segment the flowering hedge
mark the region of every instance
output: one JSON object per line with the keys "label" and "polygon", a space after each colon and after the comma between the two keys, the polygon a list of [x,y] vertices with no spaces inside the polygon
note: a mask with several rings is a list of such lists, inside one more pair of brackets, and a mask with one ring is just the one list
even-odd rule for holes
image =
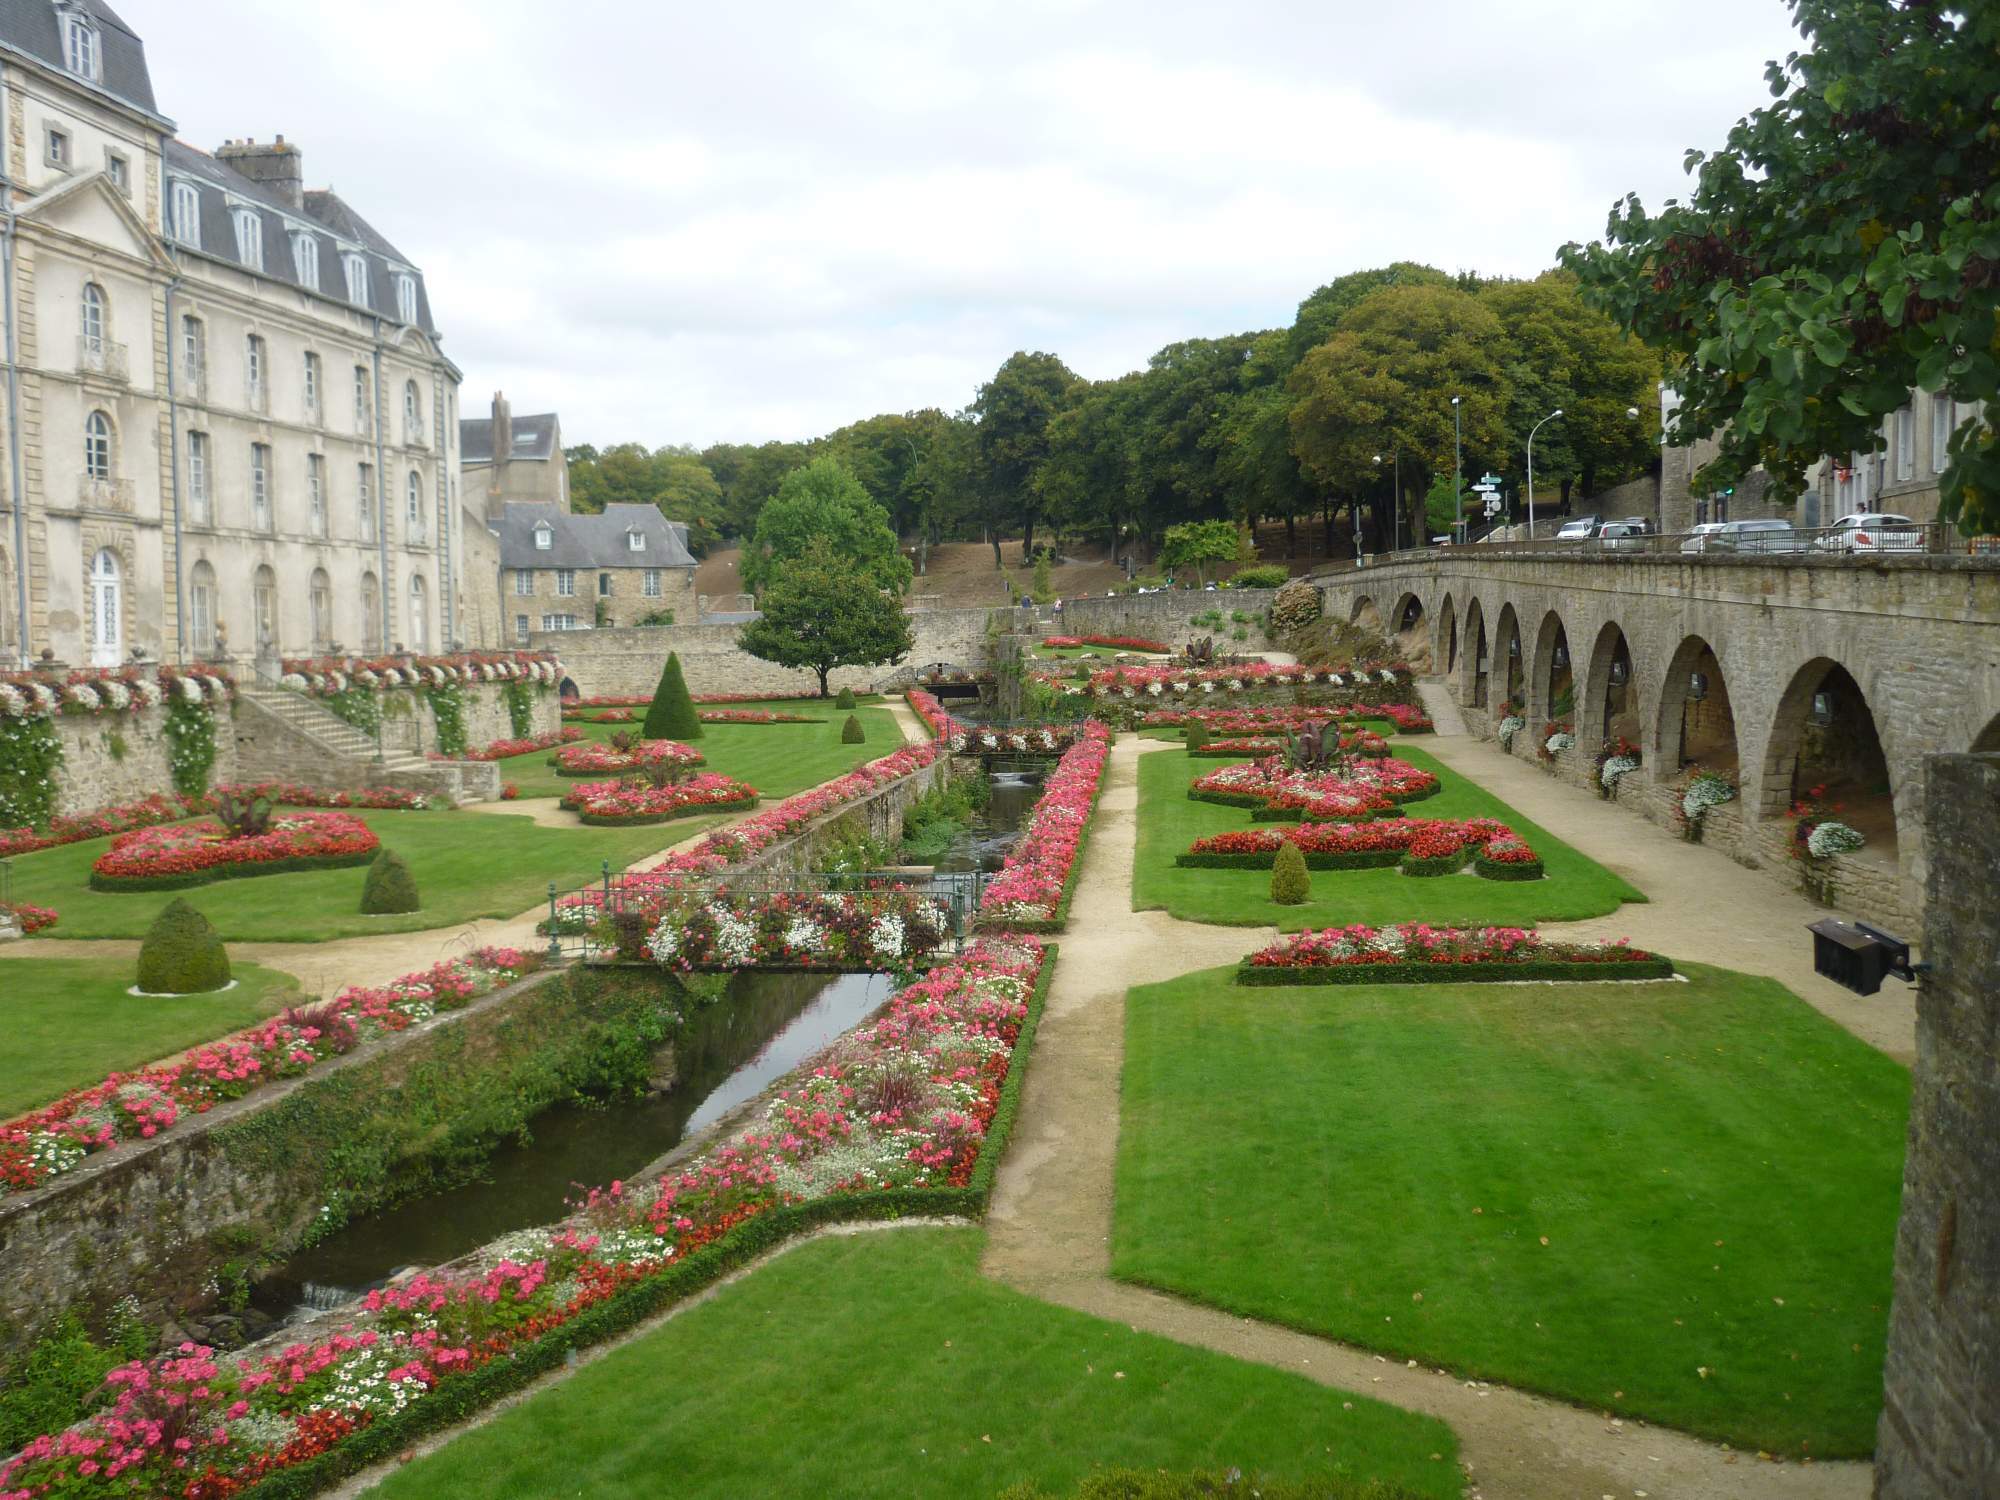
{"label": "flowering hedge", "polygon": [[938,898],[902,886],[847,892],[718,893],[706,898],[665,904],[645,940],[645,957],[674,970],[769,968],[795,968],[864,971],[900,971],[931,954],[952,935],[949,909]]}
{"label": "flowering hedge", "polygon": [[184,823],[123,834],[93,863],[90,884],[95,890],[138,891],[185,888],[217,880],[351,866],[369,862],[380,845],[376,834],[357,817],[341,812],[303,812],[273,819],[267,833],[232,838],[222,825],[211,822]]}
{"label": "flowering hedge", "polygon": [[491,762],[546,750],[583,740],[583,731],[573,726],[565,726],[557,730],[530,737],[496,740],[483,747],[465,749],[454,756],[431,751],[428,758],[434,760],[460,760]]}
{"label": "flowering hedge", "polygon": [[1287,821],[1349,821],[1393,813],[1398,805],[1435,795],[1441,787],[1436,775],[1394,758],[1358,759],[1338,773],[1289,771],[1278,758],[1232,764],[1202,776],[1189,787],[1190,799],[1252,808],[1254,818]]}
{"label": "flowering hedge", "polygon": [[702,813],[748,810],[756,806],[760,795],[755,787],[720,773],[702,772],[672,785],[656,788],[643,783],[618,781],[586,783],[567,792],[560,806],[577,813],[586,826],[639,826]]}
{"label": "flowering hedge", "polygon": [[969,723],[949,713],[931,693],[916,688],[906,694],[906,701],[935,739],[956,753],[1005,752],[1042,755],[1061,750],[1076,742],[1083,731],[1081,724],[1068,723],[1033,726],[995,727]]}
{"label": "flowering hedge", "polygon": [[0,672],[0,715],[21,718],[111,713],[138,713],[174,698],[191,703],[225,703],[235,694],[234,682],[227,670],[205,667],[192,671],[163,666],[150,672],[134,665],[121,668],[73,671],[58,681],[48,674]]}
{"label": "flowering hedge", "polygon": [[704,764],[704,757],[691,747],[669,740],[645,740],[628,751],[621,751],[604,742],[578,741],[563,745],[548,762],[560,776],[571,777],[613,775],[655,765],[665,765],[688,768]]}
{"label": "flowering hedge", "polygon": [[[1399,865],[1412,874],[1451,874],[1473,859],[1477,873],[1496,879],[1536,879],[1542,871],[1531,850],[1504,824],[1493,819],[1437,820],[1386,818],[1372,821],[1324,824],[1304,823],[1284,828],[1232,831],[1201,838],[1175,859],[1180,867],[1271,869],[1278,849],[1288,842],[1300,848],[1308,868],[1328,870],[1379,868]],[[1506,873],[1493,873],[1480,866],[1489,862]]]}
{"label": "flowering hedge", "polygon": [[57,924],[60,916],[56,910],[25,903],[12,903],[0,902],[0,912],[11,914],[23,935],[32,935]]}
{"label": "flowering hedge", "polygon": [[74,1168],[89,1155],[169,1130],[183,1119],[279,1079],[295,1076],[365,1041],[410,1027],[440,1012],[456,1008],[541,966],[538,955],[510,949],[484,949],[378,987],[350,986],[332,1001],[291,1012],[187,1053],[174,1064],[132,1073],[118,1073],[0,1126],[0,1193],[29,1191]]}
{"label": "flowering hedge", "polygon": [[1084,726],[1081,737],[1064,755],[1045,780],[1042,793],[1027,817],[1025,833],[1003,862],[1002,870],[987,884],[981,902],[981,925],[1015,931],[1058,931],[1066,921],[1071,884],[1081,857],[1087,827],[1110,752],[1111,731],[1094,721]]}
{"label": "flowering hedge", "polygon": [[0,857],[8,857],[94,838],[103,837],[185,818],[197,807],[182,797],[158,792],[138,802],[108,807],[77,816],[53,818],[43,832],[30,827],[0,830]]}
{"label": "flowering hedge", "polygon": [[1373,686],[1406,686],[1412,678],[1408,666],[1357,666],[1337,670],[1303,666],[1281,666],[1256,662],[1242,665],[1202,669],[1170,666],[1119,666],[1090,673],[1086,682],[1065,683],[1066,689],[1099,697],[1132,699],[1152,697],[1238,693],[1261,688],[1323,685],[1338,690],[1360,690]]}
{"label": "flowering hedge", "polygon": [[553,685],[561,679],[562,668],[556,657],[548,653],[516,652],[477,652],[435,656],[332,657],[287,659],[282,664],[281,687],[328,698],[358,689],[380,693],[399,688],[441,688],[446,686],[515,681]]}
{"label": "flowering hedge", "polygon": [[281,1476],[286,1495],[319,1491],[564,1364],[574,1351],[626,1330],[801,1230],[842,1220],[982,1213],[1014,1116],[1043,997],[1044,955],[1031,945],[982,944],[899,992],[879,1018],[788,1074],[760,1122],[665,1179],[592,1189],[570,1218],[490,1245],[470,1270],[421,1274],[368,1295],[353,1323],[267,1356],[222,1357],[194,1344],[110,1372],[106,1407],[66,1433],[41,1436],[0,1469],[0,1486],[13,1495],[236,1494],[265,1476]]}
{"label": "flowering hedge", "polygon": [[1419,922],[1377,929],[1360,925],[1299,932],[1249,956],[1238,969],[1235,982],[1246,985],[1441,982],[1476,980],[1602,980],[1668,978],[1674,973],[1672,962],[1624,942],[1558,942],[1518,928],[1437,928]]}
{"label": "flowering hedge", "polygon": [[[281,806],[346,809],[357,808],[372,810],[432,810],[444,804],[426,794],[392,786],[376,786],[352,790],[315,788],[293,783],[266,781],[257,783],[223,784],[214,789],[215,798],[230,793],[240,798],[261,798]],[[196,806],[212,805],[212,800]]]}
{"label": "flowering hedge", "polygon": [[[1265,758],[1283,753],[1286,743],[1283,738],[1253,737],[1249,738],[1228,738],[1212,740],[1199,748],[1190,747],[1186,753],[1195,758]],[[1366,730],[1356,730],[1341,735],[1338,742],[1342,752],[1369,757],[1383,757],[1389,754],[1387,743],[1381,736]]]}
{"label": "flowering hedge", "polygon": [[1142,728],[1177,727],[1198,723],[1212,734],[1259,734],[1288,731],[1331,720],[1382,720],[1392,723],[1400,734],[1433,733],[1434,724],[1421,710],[1404,705],[1358,703],[1328,706],[1264,706],[1228,709],[1167,708],[1150,710],[1139,721]]}
{"label": "flowering hedge", "polygon": [[1094,646],[1159,654],[1169,654],[1172,649],[1167,643],[1139,637],[1104,635],[1084,635],[1080,636],[1053,636],[1043,639],[1040,644],[1044,648],[1065,649],[1083,646]]}

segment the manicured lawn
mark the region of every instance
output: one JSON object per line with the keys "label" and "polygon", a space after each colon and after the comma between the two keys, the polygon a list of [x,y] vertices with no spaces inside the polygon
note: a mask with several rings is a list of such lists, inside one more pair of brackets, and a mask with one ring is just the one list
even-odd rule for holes
{"label": "manicured lawn", "polygon": [[[868,740],[862,745],[842,744],[839,735],[847,715],[828,699],[718,705],[714,708],[773,710],[809,714],[824,722],[797,724],[708,724],[694,746],[706,758],[706,769],[730,775],[757,787],[767,800],[777,800],[840,775],[859,764],[891,753],[904,744],[895,719],[886,708],[865,706],[855,709]],[[541,752],[499,762],[502,780],[515,782],[524,798],[561,796],[578,785],[577,779],[561,777],[547,764],[551,752]],[[579,724],[589,739],[602,741],[621,730],[637,732],[641,725]]]}
{"label": "manicured lawn", "polygon": [[1691,983],[1238,988],[1217,970],[1130,992],[1113,1244],[1115,1274],[1248,1315],[1750,1447],[1823,1457],[1867,1455],[1877,1427],[1910,1076],[1771,981],[1691,966]]}
{"label": "manicured lawn", "polygon": [[206,915],[228,941],[299,941],[438,928],[480,917],[514,917],[543,899],[551,879],[563,890],[596,879],[606,858],[615,870],[725,820],[721,815],[633,829],[541,828],[528,818],[467,812],[362,812],[385,846],[397,850],[411,866],[424,908],[408,915],[363,917],[358,911],[366,867],[225,880],[178,892],[116,893],[93,891],[87,886],[91,864],[109,845],[110,839],[91,840],[17,857],[14,861],[14,899],[58,909],[61,923],[50,935],[68,938],[141,938],[156,914],[177,893]]}
{"label": "manicured lawn", "polygon": [[1133,648],[1111,647],[1092,645],[1053,648],[1037,645],[1032,653],[1036,658],[1073,660],[1081,658],[1098,658],[1107,659],[1122,655],[1136,655],[1163,662],[1170,653],[1154,653],[1137,651]]}
{"label": "manicured lawn", "polygon": [[1280,907],[1269,901],[1269,871],[1180,868],[1173,861],[1199,837],[1230,830],[1279,825],[1253,824],[1249,810],[1190,800],[1185,793],[1193,781],[1232,762],[1224,759],[1191,757],[1183,752],[1157,751],[1141,757],[1139,818],[1134,883],[1134,909],[1165,909],[1175,918],[1224,925],[1276,925],[1285,930],[1357,923],[1372,925],[1410,921],[1465,925],[1524,925],[1602,915],[1644,895],[1405,740],[1392,748],[1393,754],[1441,776],[1442,792],[1406,807],[1417,818],[1491,817],[1505,821],[1528,841],[1543,860],[1547,878],[1531,882],[1494,882],[1466,874],[1427,878],[1405,876],[1395,868],[1312,872],[1312,898],[1300,906]]}
{"label": "manicured lawn", "polygon": [[1097,1466],[1229,1469],[1299,1480],[1342,1474],[1398,1481],[1413,1496],[1457,1497],[1462,1491],[1452,1434],[1439,1422],[1028,1299],[978,1275],[979,1232],[921,1229],[816,1241],[783,1256],[701,1305],[390,1476],[375,1493],[392,1498],[476,1493],[497,1500],[584,1494],[594,1497],[986,1496],[1028,1480],[1062,1492]]}
{"label": "manicured lawn", "polygon": [[131,1070],[254,1023],[299,1000],[297,985],[290,977],[240,962],[232,965],[236,988],[208,996],[141,998],[126,993],[134,978],[133,959],[9,959],[0,963],[0,1119],[40,1105],[70,1089],[96,1083],[110,1072]]}

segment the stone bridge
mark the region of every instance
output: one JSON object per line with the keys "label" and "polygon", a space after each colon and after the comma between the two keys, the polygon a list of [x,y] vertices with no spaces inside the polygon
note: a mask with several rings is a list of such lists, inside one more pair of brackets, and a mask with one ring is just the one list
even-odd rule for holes
{"label": "stone bridge", "polygon": [[[1449,687],[1473,734],[1492,736],[1510,703],[1527,726],[1513,737],[1512,751],[1580,784],[1597,785],[1597,753],[1610,737],[1636,742],[1644,764],[1618,784],[1617,801],[1677,829],[1681,789],[1696,762],[1738,778],[1741,796],[1710,813],[1704,836],[1743,863],[1791,876],[1792,805],[1820,785],[1824,809],[1864,832],[1869,846],[1834,862],[1833,904],[1917,936],[1924,884],[1925,758],[1934,754],[2000,750],[2000,559],[1980,557],[1796,558],[1517,555],[1482,558],[1475,547],[1403,554],[1318,579],[1329,615],[1382,630]],[[1576,745],[1550,761],[1543,752],[1550,723],[1572,724]]]}

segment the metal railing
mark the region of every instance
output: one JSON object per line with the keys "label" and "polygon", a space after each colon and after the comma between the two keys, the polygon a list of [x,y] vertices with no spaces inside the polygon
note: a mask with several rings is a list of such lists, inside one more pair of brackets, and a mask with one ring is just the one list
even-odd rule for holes
{"label": "metal railing", "polygon": [[1676,533],[1620,532],[1575,538],[1537,537],[1531,540],[1452,542],[1366,557],[1361,568],[1445,555],[1481,558],[1520,557],[1572,559],[1666,557],[1689,561],[1741,557],[1790,565],[1901,557],[1984,557],[2000,565],[2000,536],[1965,537],[1953,526],[1936,521],[1878,526],[1837,525],[1810,529],[1789,524],[1725,523]]}

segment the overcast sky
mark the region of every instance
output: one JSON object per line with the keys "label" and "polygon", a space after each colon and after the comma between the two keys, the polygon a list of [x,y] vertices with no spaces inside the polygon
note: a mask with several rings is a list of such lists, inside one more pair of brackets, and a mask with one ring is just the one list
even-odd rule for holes
{"label": "overcast sky", "polygon": [[880,0],[705,5],[501,0],[343,0],[339,6],[248,0],[112,0],[146,42],[159,104],[193,145],[283,133],[303,148],[308,186],[332,186],[423,269],[469,413],[502,387],[518,412],[558,409],[567,441],[664,443],[809,437],[878,411],[961,407],[1009,352],[1046,348],[1090,378],[1121,374],[1173,339],[1289,324],[1298,300],[1336,274],[1397,259],[1521,276],[1547,268],[1562,241],[1599,236],[1613,200],[1634,190],[1651,206],[1684,190],[1683,150],[1720,144],[1730,124],[1766,98],[1763,65],[1796,45],[1783,0],[1214,0]]}

